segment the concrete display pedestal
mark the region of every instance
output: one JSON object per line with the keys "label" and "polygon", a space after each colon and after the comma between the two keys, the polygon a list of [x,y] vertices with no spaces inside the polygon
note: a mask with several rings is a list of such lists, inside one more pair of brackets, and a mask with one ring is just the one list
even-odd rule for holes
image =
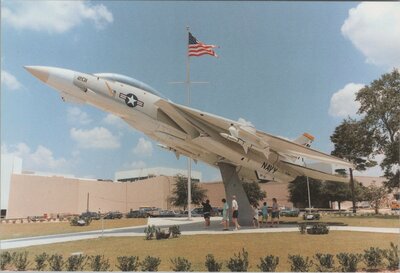
{"label": "concrete display pedestal", "polygon": [[224,186],[226,198],[229,206],[230,219],[231,221],[232,213],[231,209],[232,207],[232,196],[235,195],[239,206],[239,224],[244,226],[248,226],[252,225],[252,222],[254,211],[250,204],[246,194],[243,188],[242,182],[241,182],[237,173],[236,172],[236,167],[226,163],[219,163],[218,165],[220,170]]}

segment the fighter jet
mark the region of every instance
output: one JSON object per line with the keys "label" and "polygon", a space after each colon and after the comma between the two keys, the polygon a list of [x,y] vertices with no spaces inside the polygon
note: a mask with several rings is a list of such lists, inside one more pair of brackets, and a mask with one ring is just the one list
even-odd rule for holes
{"label": "fighter jet", "polygon": [[174,153],[178,159],[180,155],[191,158],[195,161],[201,161],[215,167],[226,165],[232,166],[240,180],[265,182],[269,181],[284,182],[292,181],[298,176],[307,176],[315,179],[348,182],[348,178],[303,164],[304,159],[312,160],[331,166],[353,167],[351,163],[310,148],[314,137],[309,134],[305,133],[295,140],[291,141],[260,131],[246,123],[235,121],[175,103],[169,100],[147,84],[123,75],[111,73],[100,73],[92,74],[79,72],[61,68],[41,66],[25,66],[26,70],[37,78],[58,91],[63,101],[77,103],[86,103],[118,116],[134,128],[144,133],[149,137],[159,143],[159,146]]}

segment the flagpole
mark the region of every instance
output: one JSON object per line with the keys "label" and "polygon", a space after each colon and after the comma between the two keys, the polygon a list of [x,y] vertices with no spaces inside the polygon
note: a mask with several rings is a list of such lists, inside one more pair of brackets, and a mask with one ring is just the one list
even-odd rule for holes
{"label": "flagpole", "polygon": [[[189,108],[190,104],[190,65],[189,48],[187,45],[187,56],[186,75],[186,79],[187,99],[187,105]],[[188,168],[188,219],[191,220],[191,172],[191,165],[192,161],[190,157],[188,157],[188,164],[187,162]],[[189,26],[186,27],[187,31],[187,41],[189,41]]]}

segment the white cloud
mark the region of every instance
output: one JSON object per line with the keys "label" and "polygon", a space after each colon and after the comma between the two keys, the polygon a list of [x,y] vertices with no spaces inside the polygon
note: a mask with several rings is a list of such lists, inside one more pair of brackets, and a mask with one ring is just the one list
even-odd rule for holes
{"label": "white cloud", "polygon": [[80,148],[91,149],[89,148],[100,149],[115,149],[120,147],[119,137],[114,135],[107,129],[103,127],[95,127],[92,129],[88,130],[72,128],[70,131],[70,135],[73,140],[75,140]]}
{"label": "white cloud", "polygon": [[70,123],[77,124],[86,125],[91,123],[92,121],[92,120],[87,113],[81,110],[80,108],[76,107],[71,107],[67,109],[67,118]]}
{"label": "white cloud", "polygon": [[131,128],[133,129],[133,127],[129,127],[127,123],[125,122],[119,117],[113,114],[111,114],[109,113],[103,120],[104,123],[110,125],[114,126],[120,129],[124,129]]}
{"label": "white cloud", "polygon": [[22,84],[17,80],[15,76],[5,70],[1,70],[1,84],[7,89],[13,90],[17,90],[21,88],[22,86]]}
{"label": "white cloud", "polygon": [[138,142],[136,146],[133,150],[133,153],[137,155],[144,156],[150,156],[152,155],[153,147],[151,142],[147,140],[146,140],[142,137],[140,137]]}
{"label": "white cloud", "polygon": [[342,34],[352,42],[355,47],[363,53],[368,63],[391,68],[400,66],[400,5],[396,2],[391,3],[363,2],[356,7],[349,10],[349,16],[345,21],[341,29]]}
{"label": "white cloud", "polygon": [[85,19],[94,22],[95,26],[100,29],[104,27],[107,24],[113,22],[113,15],[103,4],[94,5],[89,2],[83,1],[22,1],[20,2],[12,2],[12,4],[4,5],[1,12],[2,22],[8,24],[17,29],[25,29],[37,31],[46,31],[49,33],[63,33],[82,23]]}
{"label": "white cloud", "polygon": [[347,118],[348,116],[355,117],[360,106],[359,102],[355,100],[356,94],[365,85],[361,84],[349,83],[342,89],[341,89],[332,95],[330,103],[329,114],[334,117],[340,117]]}
{"label": "white cloud", "polygon": [[64,170],[69,166],[69,162],[63,158],[55,158],[52,151],[48,148],[40,145],[36,148],[36,151],[32,152],[30,147],[25,143],[22,142],[15,145],[8,147],[4,143],[2,146],[2,153],[12,154],[19,157],[23,159],[23,165],[24,169],[29,169],[46,171],[51,170]]}

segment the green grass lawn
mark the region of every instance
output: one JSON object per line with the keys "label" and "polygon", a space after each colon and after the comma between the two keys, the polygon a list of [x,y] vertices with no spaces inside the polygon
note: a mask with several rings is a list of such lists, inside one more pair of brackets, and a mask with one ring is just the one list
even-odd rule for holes
{"label": "green grass lawn", "polygon": [[[350,216],[328,215],[321,215],[319,222],[339,222],[351,226],[374,227],[399,228],[400,228],[399,216]],[[308,222],[303,220],[303,218],[299,216],[300,217],[281,217],[280,219],[283,223],[296,221],[301,222]]]}
{"label": "green grass lawn", "polygon": [[[98,230],[102,228],[101,220],[93,220],[89,226],[72,226],[67,222],[48,222],[26,223],[18,223],[14,224],[10,223],[6,224],[0,224],[0,240],[25,237],[45,235],[79,232],[85,231]],[[121,219],[112,219],[104,220],[104,227],[105,229],[134,226],[145,225],[147,224],[147,219],[139,218],[132,218],[128,219],[125,218]]]}
{"label": "green grass lawn", "polygon": [[[148,255],[158,257],[162,260],[158,271],[172,271],[170,258],[183,257],[192,262],[192,269],[196,271],[207,271],[204,263],[206,254],[213,253],[217,261],[224,262],[223,271],[227,271],[226,262],[243,248],[248,251],[250,264],[249,271],[258,271],[259,258],[268,255],[278,256],[280,260],[277,271],[290,271],[290,265],[287,258],[289,254],[297,254],[312,258],[317,252],[335,254],[342,252],[363,253],[364,249],[371,247],[389,248],[390,242],[398,243],[398,234],[386,234],[332,231],[327,235],[302,235],[296,232],[284,233],[233,234],[217,235],[204,235],[184,236],[174,239],[148,241],[141,237],[108,237],[90,240],[85,240],[17,249],[11,251],[29,251],[29,257],[31,261],[31,269],[33,269],[33,260],[35,255],[45,252],[49,254],[60,253],[66,258],[72,253],[81,252],[87,255],[104,254],[110,261],[111,269],[118,270],[115,266],[118,256],[138,256],[142,260]],[[366,267],[362,263],[358,265],[360,269]],[[313,267],[312,271],[317,270]]]}

